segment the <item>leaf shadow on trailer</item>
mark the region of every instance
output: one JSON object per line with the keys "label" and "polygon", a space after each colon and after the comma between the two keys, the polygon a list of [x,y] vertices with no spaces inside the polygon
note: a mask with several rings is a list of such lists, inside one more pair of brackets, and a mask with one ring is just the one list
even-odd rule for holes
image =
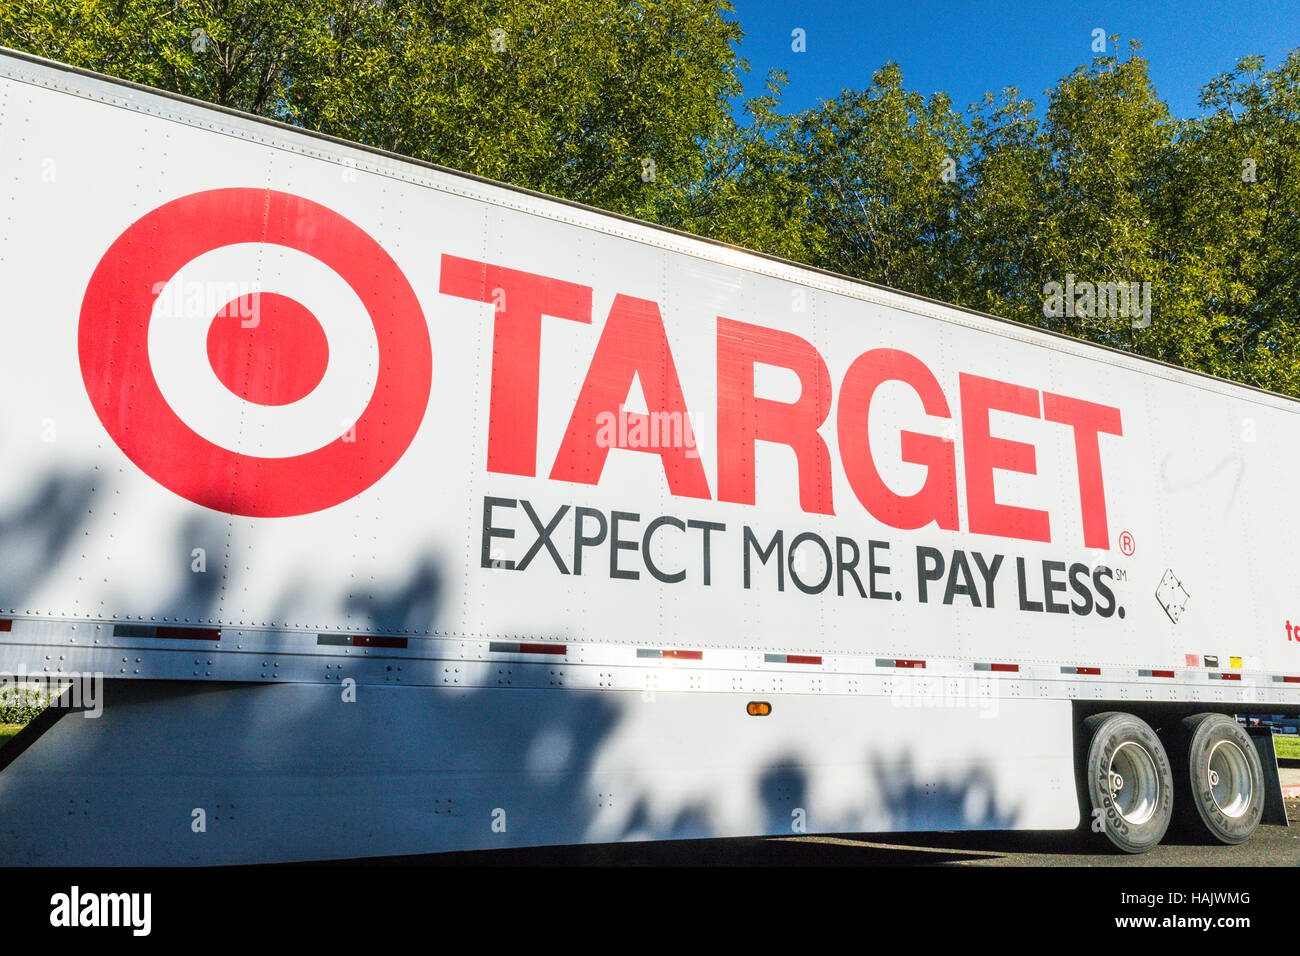
{"label": "leaf shadow on trailer", "polygon": [[873,754],[868,760],[885,810],[896,830],[909,832],[943,830],[1007,830],[1013,828],[1020,816],[1020,808],[999,802],[993,774],[978,764],[967,768],[962,775],[932,782],[922,777],[910,755],[904,755],[901,759],[889,760],[878,754]]}
{"label": "leaf shadow on trailer", "polygon": [[[448,853],[343,861],[360,865],[525,866],[533,865],[602,866],[910,866],[966,862],[989,857],[999,842],[1021,834],[990,832],[988,846],[943,844],[943,837],[962,837],[968,834],[862,833],[848,824],[857,821],[849,814],[835,826],[802,835],[791,814],[809,802],[809,774],[791,755],[777,761],[757,776],[757,786],[764,816],[762,835],[715,837],[707,804],[688,805],[669,827],[661,829],[656,842],[616,842],[509,849],[472,853]],[[896,760],[870,755],[860,769],[877,780],[886,796],[883,811],[901,827],[924,829],[961,826],[993,828],[1013,825],[1018,811],[1000,805],[991,797],[989,773],[978,766],[941,786],[922,782],[909,758]],[[650,824],[650,814],[643,800],[629,816],[623,837],[634,837]],[[1042,833],[1039,838],[1058,835]]]}
{"label": "leaf shadow on trailer", "polygon": [[[76,561],[80,540],[89,533],[95,514],[112,490],[102,473],[77,474],[67,470],[51,472],[34,485],[35,491],[24,501],[0,514],[0,610],[17,614],[34,613],[26,606],[55,570],[68,561]],[[215,619],[225,574],[204,569],[204,573],[176,575],[176,587],[139,614],[160,621],[198,623]],[[206,513],[190,517],[177,529],[174,542],[176,565],[190,572],[196,551],[221,554],[226,548],[229,531],[225,520]],[[127,604],[131,600],[125,595],[108,598],[106,604]],[[127,562],[119,566],[122,574],[139,573]]]}
{"label": "leaf shadow on trailer", "polygon": [[[547,695],[561,705],[534,712],[524,694],[513,712],[484,688],[443,688],[438,679],[447,661],[391,654],[406,670],[405,687],[359,682],[354,698],[374,704],[355,708],[340,688],[316,679],[313,683],[152,680],[104,676],[102,717],[93,720],[62,706],[50,708],[0,750],[0,858],[10,862],[238,862],[255,859],[330,858],[330,824],[343,826],[338,853],[357,856],[370,839],[387,853],[492,844],[493,820],[488,806],[472,826],[465,818],[472,794],[493,794],[493,780],[509,772],[516,782],[495,799],[513,814],[504,833],[537,832],[576,840],[591,810],[586,775],[618,713],[606,695],[577,691]],[[28,497],[0,512],[0,603],[11,616],[28,617],[56,571],[83,559],[82,538],[90,533],[98,509],[112,506],[112,486],[98,470],[81,475],[62,470],[41,477]],[[191,574],[191,554],[224,555],[230,535],[228,518],[204,512],[179,523],[172,540],[178,572],[165,581],[140,582],[141,569],[108,553],[105,605],[140,605],[130,596],[163,591],[148,607],[130,606],[142,621],[203,624],[217,620],[227,572],[216,562]],[[432,552],[415,561],[407,573],[346,599],[346,610],[379,633],[428,635],[440,627],[446,580]],[[0,670],[15,673],[51,649],[26,647],[1,634]],[[272,617],[289,621],[307,589],[291,579]],[[240,830],[241,850],[197,848],[203,832],[211,846],[231,827]],[[178,651],[171,643],[157,649],[178,657],[213,654],[203,645]],[[90,620],[104,616],[96,601],[81,605]],[[357,663],[358,657],[320,655],[320,664],[330,661]],[[538,809],[569,826],[544,825]],[[199,809],[205,830],[192,829]]]}
{"label": "leaf shadow on trailer", "polygon": [[21,613],[27,598],[34,594],[49,572],[66,557],[78,533],[82,531],[96,497],[96,483],[94,475],[80,475],[65,471],[52,471],[33,485],[35,490],[27,499],[0,513],[0,603]]}
{"label": "leaf shadow on trailer", "polygon": [[[641,694],[600,691],[444,686],[446,660],[393,657],[407,668],[404,686],[358,683],[359,708],[332,683],[234,682],[130,679],[105,681],[103,718],[91,720],[59,710],[17,736],[0,759],[0,858],[30,863],[98,862],[105,846],[112,862],[237,862],[372,857],[397,858],[463,847],[483,849],[649,839],[665,841],[669,861],[692,862],[689,847],[677,859],[670,848],[744,833],[789,836],[801,833],[793,824],[816,790],[811,774],[824,770],[792,753],[770,752],[763,763],[674,792],[651,774],[612,775],[607,759],[644,703]],[[44,475],[30,497],[0,514],[0,602],[22,616],[56,567],[79,560],[81,540],[113,491],[101,473],[63,472]],[[990,773],[977,765],[939,784],[924,781],[910,753],[867,753],[848,769],[881,804],[873,809],[895,829],[1013,827],[1018,810],[995,801]],[[172,538],[180,573],[149,609],[136,608],[147,621],[215,619],[227,578],[223,568],[188,574],[195,545],[222,554],[230,537],[229,519],[204,511],[180,523]],[[347,601],[349,610],[381,633],[432,633],[441,624],[447,585],[436,555],[428,552],[405,573]],[[114,563],[109,602],[141,593],[139,570],[126,560]],[[832,833],[860,830],[864,817],[855,810],[837,819],[813,817],[807,832]],[[285,621],[302,602],[305,581],[288,584],[275,615]],[[725,808],[735,787],[753,809],[740,828]],[[728,739],[708,741],[718,761],[728,758]],[[654,743],[669,753],[679,740],[668,735]],[[239,835],[223,847],[222,831]],[[193,829],[200,809],[204,829]]]}

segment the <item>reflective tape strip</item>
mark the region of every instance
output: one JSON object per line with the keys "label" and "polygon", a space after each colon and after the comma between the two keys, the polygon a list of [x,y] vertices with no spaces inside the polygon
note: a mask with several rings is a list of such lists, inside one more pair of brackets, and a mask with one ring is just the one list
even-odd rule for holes
{"label": "reflective tape strip", "polygon": [[876,659],[876,666],[881,667],[891,667],[909,669],[924,669],[927,663],[923,660],[907,659]]}
{"label": "reflective tape strip", "polygon": [[1241,681],[1241,675],[1221,672],[1215,672],[1208,675],[1210,679]]}
{"label": "reflective tape strip", "polygon": [[1101,670],[1099,667],[1062,666],[1061,673],[1075,675],[1089,675],[1100,676]]}
{"label": "reflective tape strip", "polygon": [[822,665],[822,657],[818,656],[800,655],[765,654],[764,659],[766,663],[780,663],[810,665]]}
{"label": "reflective tape strip", "polygon": [[652,649],[638,648],[637,653],[637,658],[702,660],[703,651]]}
{"label": "reflective tape strip", "polygon": [[0,632],[9,632],[12,628],[12,620],[8,619],[0,619]]}
{"label": "reflective tape strip", "polygon": [[1300,676],[1284,676],[1276,675],[1271,679],[1275,682],[1300,683]]}
{"label": "reflective tape strip", "polygon": [[384,637],[370,633],[317,633],[316,638],[316,645],[322,648],[404,648],[407,644],[407,637]]}
{"label": "reflective tape strip", "polygon": [[1143,669],[1139,671],[1139,676],[1144,677],[1171,678],[1175,678],[1175,672],[1171,670],[1151,670]]}
{"label": "reflective tape strip", "polygon": [[975,663],[973,668],[977,671],[1010,672],[1019,672],[1019,665],[1013,664],[985,663]]}
{"label": "reflective tape strip", "polygon": [[555,655],[563,655],[567,653],[567,646],[562,644],[522,643],[492,641],[489,650],[494,652]]}
{"label": "reflective tape strip", "polygon": [[220,639],[221,631],[215,628],[207,628],[145,625],[122,624],[113,626],[113,637],[168,639],[203,640],[215,641]]}
{"label": "reflective tape strip", "polygon": [[351,639],[352,646],[359,647],[405,648],[409,645],[407,638],[372,635],[353,635]]}

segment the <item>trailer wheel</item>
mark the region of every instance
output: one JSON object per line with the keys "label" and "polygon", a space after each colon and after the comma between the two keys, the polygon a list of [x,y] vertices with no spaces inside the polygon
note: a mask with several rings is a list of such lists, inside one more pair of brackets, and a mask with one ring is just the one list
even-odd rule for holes
{"label": "trailer wheel", "polygon": [[1168,756],[1155,731],[1143,720],[1127,713],[1109,712],[1092,716],[1084,721],[1084,730],[1090,741],[1083,767],[1091,813],[1086,823],[1092,832],[1102,832],[1113,846],[1127,853],[1145,852],[1158,845],[1168,829],[1172,816],[1174,780]]}
{"label": "trailer wheel", "polygon": [[1261,822],[1265,800],[1262,765],[1250,737],[1233,718],[1222,714],[1204,713],[1183,719],[1179,771],[1180,817],[1218,842],[1237,845],[1248,839]]}

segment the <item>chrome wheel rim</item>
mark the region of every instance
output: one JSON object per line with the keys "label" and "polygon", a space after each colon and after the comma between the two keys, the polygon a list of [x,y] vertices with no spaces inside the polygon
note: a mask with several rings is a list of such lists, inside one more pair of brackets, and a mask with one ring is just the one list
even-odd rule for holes
{"label": "chrome wheel rim", "polygon": [[1250,805],[1253,794],[1253,781],[1249,762],[1241,748],[1234,741],[1224,740],[1214,745],[1207,758],[1207,775],[1211,797],[1218,810],[1228,817],[1236,818],[1244,815]]}
{"label": "chrome wheel rim", "polygon": [[1112,755],[1108,769],[1108,776],[1112,801],[1121,818],[1130,825],[1139,826],[1151,819],[1158,806],[1160,786],[1155,760],[1146,748],[1135,742],[1126,742],[1118,747]]}

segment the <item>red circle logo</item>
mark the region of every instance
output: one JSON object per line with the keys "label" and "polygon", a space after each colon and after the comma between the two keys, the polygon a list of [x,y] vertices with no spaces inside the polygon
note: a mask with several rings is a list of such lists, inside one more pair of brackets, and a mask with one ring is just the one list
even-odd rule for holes
{"label": "red circle logo", "polygon": [[[248,517],[287,517],[320,511],[353,498],[383,477],[405,453],[420,427],[431,391],[432,359],[426,321],[413,289],[391,257],[362,229],[328,208],[294,195],[268,190],[230,188],[192,194],[162,205],[133,224],[115,241],[98,264],[83,299],[78,337],[81,372],[93,407],[114,442],[141,470],[174,493],[204,507]],[[159,287],[199,255],[240,242],[282,245],[317,259],[344,280],[365,307],[378,344],[378,377],[368,404],[352,426],[321,448],[289,458],[260,457],[226,449],[202,437],[178,416],[162,395],[149,359],[148,330]],[[329,357],[328,345],[314,315],[290,298],[263,293],[258,327],[239,332],[228,320],[237,310],[220,311],[208,332],[208,359],[226,388],[247,401],[273,406],[296,401],[320,383]]]}
{"label": "red circle logo", "polygon": [[[322,382],[328,365],[329,349],[327,336],[314,315],[294,299],[274,293],[261,292],[254,295],[246,295],[225,305],[211,321],[206,339],[207,360],[221,383],[236,397],[265,406],[281,406],[302,400]],[[255,323],[243,318],[256,315]]]}

